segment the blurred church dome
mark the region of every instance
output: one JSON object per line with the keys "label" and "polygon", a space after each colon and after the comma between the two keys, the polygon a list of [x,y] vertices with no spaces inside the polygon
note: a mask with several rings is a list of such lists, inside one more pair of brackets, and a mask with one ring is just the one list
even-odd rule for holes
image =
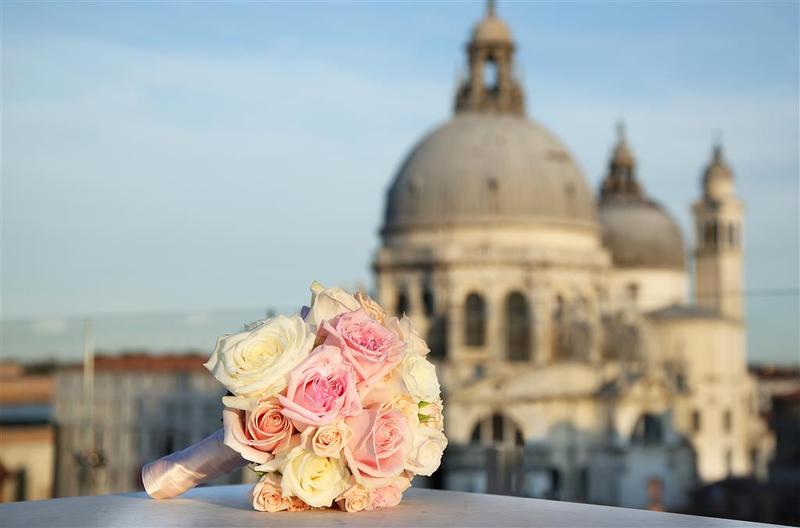
{"label": "blurred church dome", "polygon": [[436,227],[459,224],[525,222],[569,224],[593,228],[597,226],[595,199],[581,171],[567,150],[547,129],[525,116],[523,91],[512,70],[513,45],[508,27],[496,17],[490,4],[488,13],[476,27],[468,46],[469,74],[458,87],[455,104],[455,116],[422,139],[403,162],[389,190],[383,232],[387,233],[414,227]]}
{"label": "blurred church dome", "polygon": [[619,140],[613,151],[608,173],[601,186],[599,209],[599,218],[602,229],[604,246],[611,252],[613,264],[621,268],[640,268],[685,270],[685,252],[681,231],[674,219],[656,202],[647,198],[636,177],[636,162],[621,128]]}
{"label": "blurred church dome", "polygon": [[472,42],[499,42],[512,43],[511,34],[509,28],[501,19],[497,18],[492,9],[475,27],[472,34]]}
{"label": "blurred church dome", "polygon": [[593,223],[595,219],[594,198],[580,170],[562,144],[542,126],[519,116],[497,113],[462,112],[421,140],[403,163],[389,192],[385,223],[386,230],[411,227],[459,223],[525,220],[546,220]]}

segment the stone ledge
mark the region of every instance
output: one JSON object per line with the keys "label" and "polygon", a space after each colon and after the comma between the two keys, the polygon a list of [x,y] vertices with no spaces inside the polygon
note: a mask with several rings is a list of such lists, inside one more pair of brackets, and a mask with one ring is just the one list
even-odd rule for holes
{"label": "stone ledge", "polygon": [[205,526],[288,527],[313,526],[396,526],[431,527],[514,526],[539,527],[698,527],[767,526],[761,524],[666,513],[525,498],[418,489],[409,489],[401,505],[394,508],[350,514],[334,510],[326,511],[263,513],[252,510],[249,500],[250,485],[197,488],[179,498],[159,501],[149,499],[144,493],[68,498],[0,505],[0,523],[4,528],[50,526],[110,527],[139,526],[201,527]]}

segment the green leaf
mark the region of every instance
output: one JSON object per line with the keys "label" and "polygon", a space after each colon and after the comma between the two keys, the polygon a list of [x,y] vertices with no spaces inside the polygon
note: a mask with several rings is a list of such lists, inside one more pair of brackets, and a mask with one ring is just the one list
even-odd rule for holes
{"label": "green leaf", "polygon": [[431,405],[431,402],[421,401],[420,401],[418,405],[419,408],[423,408],[426,406]]}

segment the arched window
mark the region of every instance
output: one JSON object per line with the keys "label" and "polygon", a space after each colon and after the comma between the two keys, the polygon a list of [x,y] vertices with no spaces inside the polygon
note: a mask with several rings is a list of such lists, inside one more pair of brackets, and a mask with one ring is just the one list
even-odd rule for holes
{"label": "arched window", "polygon": [[490,91],[497,91],[499,84],[499,74],[498,67],[495,61],[490,59],[485,62],[484,67],[484,79],[486,88]]}
{"label": "arched window", "polygon": [[476,293],[472,293],[466,298],[465,309],[465,340],[467,346],[483,346],[485,342],[486,310],[485,303],[482,297]]}
{"label": "arched window", "polygon": [[424,313],[428,317],[432,316],[434,312],[434,296],[432,290],[426,286],[423,291],[422,297]]}
{"label": "arched window", "polygon": [[428,339],[427,343],[430,349],[430,354],[432,358],[443,358],[446,356],[447,344],[447,320],[445,315],[439,315],[431,318],[430,326],[428,332]]}
{"label": "arched window", "polygon": [[637,422],[634,428],[632,439],[632,444],[649,446],[654,445],[660,445],[663,441],[663,431],[662,422],[660,417],[652,414],[644,414]]}
{"label": "arched window", "polygon": [[514,421],[499,413],[496,413],[483,419],[476,424],[471,435],[471,440],[472,444],[489,445],[524,446],[524,438],[521,430]]}
{"label": "arched window", "polygon": [[565,303],[563,298],[560,294],[556,296],[552,316],[552,347],[554,359],[565,359],[569,354],[569,350],[567,342],[567,334],[565,326]]}
{"label": "arched window", "polygon": [[524,295],[519,292],[513,292],[506,298],[506,335],[507,357],[510,361],[526,361],[530,359],[530,316],[528,303]]}
{"label": "arched window", "polygon": [[408,296],[405,291],[401,291],[397,297],[395,311],[396,316],[403,316],[409,312],[409,303]]}
{"label": "arched window", "polygon": [[723,431],[727,433],[731,432],[732,428],[732,414],[730,409],[726,409],[723,414],[723,420],[722,418],[723,426]]}
{"label": "arched window", "polygon": [[711,242],[711,246],[712,248],[716,248],[718,244],[718,226],[716,222],[711,222],[710,227]]}

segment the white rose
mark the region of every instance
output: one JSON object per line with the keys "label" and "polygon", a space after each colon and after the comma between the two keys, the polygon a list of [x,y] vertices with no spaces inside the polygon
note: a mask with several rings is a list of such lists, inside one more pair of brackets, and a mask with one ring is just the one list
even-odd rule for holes
{"label": "white rose", "polygon": [[361,308],[361,304],[353,296],[341,289],[337,288],[326,288],[316,281],[311,284],[312,299],[310,308],[304,319],[308,323],[315,326],[324,321],[346,312],[357,310]]}
{"label": "white rose", "polygon": [[407,353],[401,364],[401,373],[403,381],[405,385],[412,397],[419,401],[433,402],[439,400],[440,386],[436,373],[435,366],[426,360],[423,356],[419,356],[412,353]]}
{"label": "white rose", "polygon": [[295,496],[299,498],[311,507],[329,507],[333,502],[348,486],[348,472],[343,459],[333,459],[325,457],[321,457],[310,451],[298,447],[291,450],[281,468],[282,476],[281,485],[284,496]]}
{"label": "white rose", "polygon": [[412,353],[416,355],[423,356],[427,355],[431,351],[425,341],[416,331],[413,327],[409,318],[404,316],[401,320],[396,317],[389,318],[384,325],[393,330],[405,344],[405,351],[407,354]]}
{"label": "white rose", "polygon": [[447,445],[447,440],[444,434],[437,429],[430,427],[420,427],[415,430],[411,449],[404,468],[413,472],[413,473],[425,476],[430,476],[440,465],[443,452]]}
{"label": "white rose", "polygon": [[235,395],[244,398],[258,398],[269,397],[281,391],[286,385],[286,374],[309,354],[316,336],[299,316],[286,317],[279,315],[248,331],[220,337],[210,358],[205,364],[206,368]]}

